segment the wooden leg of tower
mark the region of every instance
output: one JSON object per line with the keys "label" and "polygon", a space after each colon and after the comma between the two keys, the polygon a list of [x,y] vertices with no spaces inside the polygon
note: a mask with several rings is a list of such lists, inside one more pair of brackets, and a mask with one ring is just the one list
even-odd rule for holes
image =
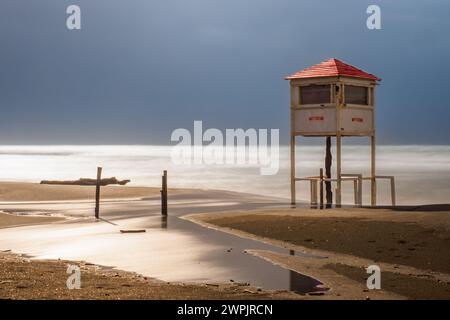
{"label": "wooden leg of tower", "polygon": [[376,206],[377,200],[376,198],[377,196],[376,175],[376,162],[375,164],[376,158],[376,142],[375,135],[372,135],[371,140],[371,206]]}
{"label": "wooden leg of tower", "polygon": [[326,197],[326,208],[331,208],[333,201],[333,197],[331,181],[328,179],[331,179],[332,175],[331,174],[332,158],[331,147],[331,137],[327,135],[326,141],[326,145],[325,166],[325,175],[327,179],[325,183]]}
{"label": "wooden leg of tower", "polygon": [[390,179],[391,187],[391,203],[394,208],[396,205],[396,200],[395,183],[395,179],[393,175]]}
{"label": "wooden leg of tower", "polygon": [[295,166],[296,166],[295,159],[295,144],[296,140],[295,139],[295,135],[291,135],[290,153],[291,167],[291,205],[296,205],[296,185],[295,177],[296,173]]}
{"label": "wooden leg of tower", "polygon": [[362,185],[363,187],[362,180],[362,174],[359,174],[358,177],[358,206],[361,207],[362,207]]}
{"label": "wooden leg of tower", "polygon": [[341,196],[342,192],[341,183],[341,136],[338,134],[336,137],[336,167],[337,165],[336,172],[337,185],[336,192],[336,207],[341,207]]}

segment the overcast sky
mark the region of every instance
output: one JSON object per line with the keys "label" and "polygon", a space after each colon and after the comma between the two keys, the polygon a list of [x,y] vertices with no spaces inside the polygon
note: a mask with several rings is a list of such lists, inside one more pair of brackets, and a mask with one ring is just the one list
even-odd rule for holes
{"label": "overcast sky", "polygon": [[[169,144],[171,132],[177,128],[192,128],[194,120],[203,120],[205,128],[281,128],[282,142],[287,143],[289,119],[289,85],[284,76],[331,57],[336,57],[383,78],[378,89],[377,129],[380,143],[389,144],[413,143],[450,144],[450,2],[446,0],[415,1],[411,0],[331,0],[325,1],[307,0],[73,0],[0,0],[0,144]],[[74,3],[82,7],[81,31],[69,31],[66,27],[66,7]],[[369,4],[378,4],[382,11],[382,30],[373,31],[366,28],[366,9]]]}

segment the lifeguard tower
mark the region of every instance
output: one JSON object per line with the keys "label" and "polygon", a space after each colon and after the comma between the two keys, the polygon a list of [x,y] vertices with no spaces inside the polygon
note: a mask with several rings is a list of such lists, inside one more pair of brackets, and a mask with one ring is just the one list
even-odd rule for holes
{"label": "lifeguard tower", "polygon": [[[296,205],[296,182],[303,181],[310,181],[311,191],[311,204],[317,204],[317,186],[320,185],[320,202],[323,207],[323,186],[325,182],[327,189],[327,205],[331,205],[332,200],[331,189],[331,183],[336,183],[335,194],[336,206],[341,206],[342,181],[353,181],[354,185],[355,204],[362,206],[362,180],[370,180],[371,186],[371,205],[375,207],[377,194],[376,185],[376,179],[391,179],[391,197],[392,205],[395,205],[395,191],[394,176],[376,176],[375,90],[380,79],[373,75],[334,58],[310,67],[286,77],[290,81],[291,111],[291,134],[290,147],[291,169],[291,204]],[[310,177],[296,177],[296,136],[311,137],[326,137],[327,141],[326,160],[325,158],[326,176],[323,175],[323,168],[318,176]],[[341,154],[342,138],[351,136],[370,137],[371,143],[371,153],[370,176],[364,177],[359,173],[341,173]],[[335,178],[331,177],[331,137],[336,137],[336,171]]]}

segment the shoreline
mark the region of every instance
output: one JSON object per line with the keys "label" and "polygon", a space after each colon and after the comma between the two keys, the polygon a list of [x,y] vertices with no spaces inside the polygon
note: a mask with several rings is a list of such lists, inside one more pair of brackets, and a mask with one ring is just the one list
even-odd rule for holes
{"label": "shoreline", "polygon": [[[66,202],[83,200],[86,201],[95,200],[95,186],[52,185],[48,185],[36,183],[24,182],[0,182],[0,203],[7,204],[26,202],[45,202],[62,201]],[[160,188],[156,187],[120,186],[101,186],[101,200],[137,199],[160,196]],[[190,189],[168,189],[175,194],[182,194]]]}
{"label": "shoreline", "polygon": [[[22,182],[0,181],[0,204],[41,203],[50,203],[91,202],[95,200],[95,186],[54,185],[49,185],[30,182]],[[101,202],[106,201],[137,200],[159,200],[161,187],[141,186],[125,185],[127,186],[101,186]],[[236,195],[245,196],[249,199],[257,198],[259,199],[264,198],[268,201],[271,200],[282,203],[288,203],[288,198],[272,196],[261,196],[256,194],[229,190],[197,188],[174,188],[168,187],[169,196],[177,196],[191,194],[199,194],[209,197],[216,194],[227,195],[227,197],[232,197]]]}

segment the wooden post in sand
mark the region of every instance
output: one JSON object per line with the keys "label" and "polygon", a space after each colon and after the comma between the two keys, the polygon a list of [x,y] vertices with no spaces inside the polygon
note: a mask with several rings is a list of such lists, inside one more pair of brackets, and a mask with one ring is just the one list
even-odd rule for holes
{"label": "wooden post in sand", "polygon": [[161,213],[163,216],[167,216],[167,176],[167,172],[168,171],[164,170],[162,178],[161,200]]}
{"label": "wooden post in sand", "polygon": [[103,168],[99,167],[97,169],[97,174],[96,193],[96,197],[95,214],[95,218],[98,219],[99,219],[99,210],[100,192],[100,185],[101,179],[102,169]]}

